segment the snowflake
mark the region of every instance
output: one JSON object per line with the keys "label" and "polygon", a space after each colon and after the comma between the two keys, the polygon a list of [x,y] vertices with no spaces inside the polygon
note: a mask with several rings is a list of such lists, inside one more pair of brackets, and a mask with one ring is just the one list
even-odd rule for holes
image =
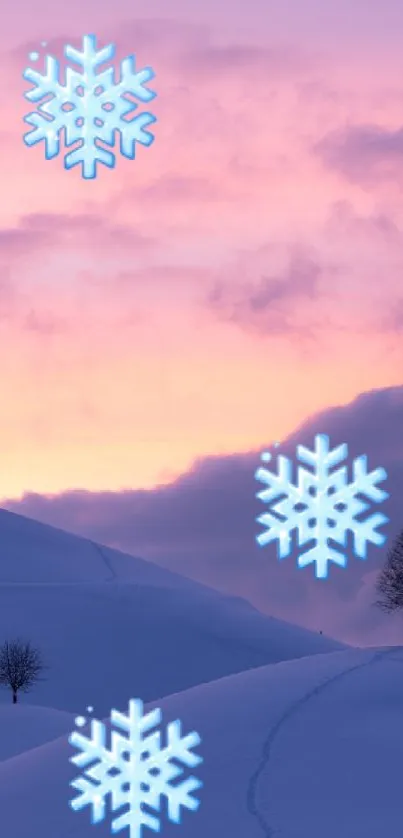
{"label": "snowflake", "polygon": [[[258,545],[264,546],[276,540],[278,545],[278,558],[282,559],[291,554],[291,533],[296,529],[298,536],[298,546],[303,547],[313,541],[314,545],[298,556],[298,566],[302,568],[315,563],[316,578],[326,578],[330,561],[344,568],[348,562],[345,554],[331,546],[330,542],[346,547],[348,530],[353,534],[354,552],[358,558],[366,559],[367,541],[380,547],[387,538],[376,529],[389,520],[385,515],[378,513],[365,518],[363,514],[370,508],[370,504],[358,496],[364,496],[374,503],[381,503],[389,494],[376,486],[387,478],[386,470],[380,468],[368,473],[366,456],[357,457],[353,462],[353,481],[348,483],[347,465],[334,469],[348,456],[348,447],[345,443],[330,451],[328,436],[319,434],[315,437],[315,451],[310,450],[301,445],[297,446],[297,459],[313,470],[299,466],[296,484],[292,483],[292,463],[286,456],[279,456],[277,474],[261,466],[256,472],[255,478],[268,487],[256,494],[258,498],[272,508],[258,517],[257,521],[265,527],[266,531],[257,536]],[[272,458],[269,452],[262,455],[263,462],[269,462]]]}
{"label": "snowflake", "polygon": [[[148,809],[160,813],[161,797],[167,798],[167,818],[174,823],[181,823],[181,808],[196,811],[200,802],[191,794],[203,786],[201,781],[192,776],[178,782],[185,770],[176,763],[192,768],[202,762],[202,758],[191,751],[201,743],[199,735],[193,732],[182,738],[181,731],[181,722],[177,720],[167,725],[167,743],[164,748],[161,743],[161,731],[151,731],[161,723],[162,713],[158,708],[143,716],[143,701],[131,699],[127,716],[113,709],[110,716],[111,724],[124,733],[112,731],[110,751],[106,746],[106,726],[96,719],[91,722],[91,736],[87,738],[76,731],[70,735],[69,742],[82,753],[71,757],[71,762],[84,770],[83,774],[72,781],[71,786],[81,793],[69,803],[75,812],[89,805],[92,810],[92,824],[104,821],[107,795],[111,795],[111,810],[115,812],[126,806],[126,811],[116,816],[112,822],[112,832],[116,833],[128,827],[130,838],[141,838],[143,827],[158,832],[160,828],[160,816],[154,816]],[[85,722],[84,717],[77,717],[76,724],[81,727]]]}
{"label": "snowflake", "polygon": [[[113,169],[116,161],[115,148],[115,133],[120,135],[120,154],[129,159],[134,160],[136,142],[148,147],[154,140],[153,134],[144,129],[157,120],[151,113],[146,112],[133,116],[138,106],[132,99],[147,103],[157,95],[144,85],[155,77],[150,67],[136,71],[135,56],[131,55],[122,60],[120,67],[120,77],[117,81],[113,65],[100,72],[99,67],[114,58],[116,48],[111,44],[97,52],[95,35],[85,35],[81,52],[68,44],[64,49],[65,59],[77,65],[81,70],[66,67],[64,84],[61,79],[60,63],[54,56],[46,56],[45,74],[28,67],[23,74],[24,79],[35,86],[23,95],[31,102],[39,103],[36,110],[28,114],[23,120],[34,128],[23,136],[25,144],[30,147],[44,141],[46,159],[51,159],[60,154],[61,136],[64,129],[66,149],[76,146],[64,154],[64,165],[67,170],[81,163],[83,177],[87,179],[96,178],[98,163]],[[37,60],[39,53],[31,53],[31,60]]]}

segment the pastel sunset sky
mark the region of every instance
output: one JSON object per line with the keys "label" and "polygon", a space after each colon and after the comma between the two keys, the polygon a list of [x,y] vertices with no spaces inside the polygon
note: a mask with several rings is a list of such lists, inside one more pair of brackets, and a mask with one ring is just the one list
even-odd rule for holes
{"label": "pastel sunset sky", "polygon": [[[0,313],[1,447],[0,496],[17,498],[27,491],[54,493],[77,487],[93,490],[150,487],[179,475],[198,457],[254,449],[287,435],[306,416],[329,405],[346,403],[363,390],[401,383],[403,339],[403,212],[402,51],[403,5],[398,1],[305,0],[285,3],[257,0],[238,5],[221,0],[146,2],[18,0],[8,6],[1,30],[1,93]],[[66,173],[60,159],[46,163],[42,147],[27,149],[22,141],[26,83],[22,78],[30,49],[60,54],[63,43],[78,44],[84,33],[95,32],[101,45],[116,42],[120,57],[134,51],[140,66],[152,65],[156,73],[156,141],[150,149],[140,148],[136,162],[119,160],[115,170],[100,169],[97,181],[83,181],[78,170]]]}
{"label": "pastel sunset sky", "polygon": [[[354,642],[389,641],[393,634],[370,611],[377,565],[357,563],[349,575],[341,571],[321,594],[312,576],[267,563],[256,568],[254,474],[259,452],[277,441],[289,447],[293,439],[309,442],[311,432],[333,431],[335,444],[345,441],[391,471],[393,530],[402,526],[403,442],[403,6],[400,0],[251,0],[247,4],[218,0],[158,2],[16,0],[3,15],[1,32],[0,221],[0,316],[1,448],[0,493],[3,506],[158,562],[234,594],[245,596],[259,608]],[[47,52],[61,57],[66,42],[78,47],[86,33],[96,33],[100,47],[115,42],[119,59],[134,52],[140,67],[151,65],[155,72],[155,143],[148,149],[140,148],[134,163],[118,158],[115,170],[99,169],[97,180],[83,181],[78,169],[66,173],[60,158],[48,163],[40,146],[28,150],[23,143],[26,83],[22,77],[31,50],[40,51],[39,69]]]}

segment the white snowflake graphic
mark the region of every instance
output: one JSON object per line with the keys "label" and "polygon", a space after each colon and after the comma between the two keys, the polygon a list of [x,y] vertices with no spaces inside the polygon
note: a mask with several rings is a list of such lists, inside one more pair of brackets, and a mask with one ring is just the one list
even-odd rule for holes
{"label": "white snowflake graphic", "polygon": [[[200,803],[192,794],[202,787],[202,782],[191,775],[180,781],[185,769],[176,763],[191,769],[203,761],[201,757],[191,752],[202,741],[196,731],[182,737],[180,720],[169,723],[166,729],[166,746],[161,745],[161,730],[154,730],[161,722],[162,714],[158,708],[143,716],[144,706],[142,700],[130,700],[128,716],[113,709],[110,716],[111,724],[121,732],[112,731],[110,750],[106,744],[106,726],[96,719],[91,722],[91,735],[89,739],[75,730],[69,737],[69,743],[82,752],[70,758],[73,763],[84,771],[70,785],[81,793],[69,803],[76,812],[87,806],[91,807],[93,825],[103,821],[106,815],[106,798],[109,793],[112,813],[126,806],[126,811],[117,815],[112,821],[112,833],[118,833],[125,828],[129,828],[129,838],[142,838],[144,827],[159,833],[161,826],[160,806],[162,796],[167,800],[167,820],[177,824],[181,822],[181,809],[196,811]],[[75,723],[81,727],[86,720],[79,717]]]}
{"label": "white snowflake graphic", "polygon": [[[79,70],[66,65],[64,82],[61,76],[60,62],[54,57],[46,55],[44,75],[29,66],[23,73],[24,79],[35,86],[23,95],[30,102],[39,103],[36,110],[28,114],[23,120],[34,129],[24,135],[24,143],[30,147],[43,141],[45,145],[45,158],[49,160],[59,155],[63,131],[67,150],[64,156],[64,163],[66,170],[81,164],[83,179],[94,179],[97,174],[97,163],[113,169],[116,163],[115,144],[115,134],[120,136],[120,154],[133,161],[137,143],[148,147],[154,141],[154,134],[144,129],[156,121],[155,115],[146,112],[133,116],[139,105],[133,99],[142,102],[150,102],[157,94],[144,86],[155,76],[151,67],[136,71],[135,55],[131,55],[122,60],[120,67],[120,77],[116,79],[116,71],[112,65],[101,71],[99,67],[114,58],[116,48],[111,44],[97,51],[95,35],[85,35],[81,52],[68,44],[64,49],[65,59],[78,66]],[[31,61],[39,59],[38,53],[31,53]]]}
{"label": "white snowflake graphic", "polygon": [[[270,510],[260,515],[256,520],[265,527],[265,531],[257,536],[257,542],[261,547],[277,540],[279,560],[289,556],[292,548],[292,532],[296,530],[298,547],[305,547],[311,542],[315,542],[298,556],[298,566],[302,568],[314,563],[316,578],[327,579],[329,562],[345,568],[348,561],[345,553],[335,548],[330,542],[346,548],[348,532],[352,532],[354,554],[361,559],[366,559],[368,542],[381,546],[387,537],[377,531],[378,527],[388,522],[388,518],[381,513],[365,516],[371,505],[363,497],[374,503],[380,503],[388,497],[388,493],[376,485],[388,478],[385,469],[380,468],[368,473],[366,455],[358,457],[353,461],[353,479],[349,483],[347,464],[337,468],[348,457],[348,445],[342,444],[330,451],[328,435],[318,434],[315,438],[315,450],[311,451],[302,445],[297,445],[297,459],[310,469],[298,466],[296,483],[292,480],[293,463],[286,456],[278,456],[277,474],[264,467],[260,467],[255,474],[256,479],[268,487],[257,493],[257,498],[269,505]],[[262,455],[263,462],[270,462],[273,455],[266,453]]]}

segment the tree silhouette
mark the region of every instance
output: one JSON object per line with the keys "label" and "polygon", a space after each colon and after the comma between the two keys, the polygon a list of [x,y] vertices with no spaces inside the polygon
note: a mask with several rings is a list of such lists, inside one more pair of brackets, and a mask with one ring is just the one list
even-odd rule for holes
{"label": "tree silhouette", "polygon": [[379,595],[376,605],[386,612],[391,613],[403,608],[403,529],[388,552],[385,564],[378,577],[376,588]]}
{"label": "tree silhouette", "polygon": [[17,703],[18,691],[28,692],[30,688],[39,678],[39,676],[44,667],[39,651],[26,642],[18,640],[12,642],[6,641],[0,648],[0,685],[10,688],[12,692],[12,698],[13,704]]}

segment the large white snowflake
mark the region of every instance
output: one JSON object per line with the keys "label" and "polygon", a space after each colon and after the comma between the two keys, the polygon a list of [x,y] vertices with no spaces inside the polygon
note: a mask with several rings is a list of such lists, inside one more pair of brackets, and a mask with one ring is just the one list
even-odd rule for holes
{"label": "large white snowflake", "polygon": [[[261,547],[277,540],[279,560],[291,554],[293,530],[297,532],[298,548],[314,543],[300,553],[297,565],[301,568],[314,563],[316,578],[327,578],[330,561],[344,568],[348,562],[345,553],[335,548],[332,543],[346,547],[348,532],[352,532],[354,553],[359,558],[366,559],[368,541],[380,547],[387,538],[377,528],[389,520],[384,514],[378,513],[364,517],[371,505],[363,497],[374,503],[380,503],[388,497],[388,493],[376,485],[388,477],[384,468],[378,468],[368,473],[366,455],[358,457],[353,461],[353,479],[349,483],[347,464],[337,468],[348,456],[348,446],[344,444],[330,450],[328,436],[319,434],[315,437],[315,450],[311,451],[302,445],[297,445],[297,459],[311,469],[298,466],[296,483],[293,482],[293,463],[286,456],[279,456],[277,474],[264,467],[260,467],[255,474],[256,479],[267,487],[256,494],[259,499],[270,506],[270,510],[258,516],[257,521],[265,527],[265,531],[257,536],[257,542]],[[262,455],[263,462],[270,462],[273,455],[266,453]]]}
{"label": "large white snowflake", "polygon": [[[26,100],[37,103],[37,109],[23,118],[33,129],[24,135],[25,145],[32,146],[44,141],[46,159],[51,159],[59,155],[63,130],[67,152],[64,156],[65,169],[81,164],[83,178],[96,178],[98,163],[113,168],[117,159],[114,150],[116,133],[120,139],[120,152],[125,158],[134,159],[136,143],[148,146],[153,142],[155,136],[144,127],[156,122],[155,116],[147,111],[134,116],[138,105],[134,100],[149,103],[157,94],[145,86],[154,76],[153,70],[149,67],[136,71],[135,56],[131,55],[121,61],[119,78],[115,78],[115,70],[112,65],[101,71],[99,67],[114,58],[116,48],[111,44],[97,51],[95,35],[85,35],[81,51],[68,45],[64,49],[65,60],[77,65],[78,70],[66,65],[64,82],[62,78],[59,60],[52,56],[46,56],[45,74],[29,67],[23,73],[24,79],[33,84],[33,88],[24,94]],[[39,53],[31,53],[31,61],[39,59]]]}
{"label": "large white snowflake", "polygon": [[[161,722],[161,712],[158,708],[143,716],[143,702],[139,700],[130,700],[128,716],[113,709],[110,718],[111,724],[121,732],[112,731],[110,749],[106,743],[106,726],[96,719],[91,722],[91,734],[89,738],[74,730],[68,742],[81,752],[71,758],[71,762],[83,770],[83,774],[72,781],[71,786],[81,793],[69,803],[75,812],[88,806],[92,809],[92,824],[100,823],[106,817],[106,798],[110,793],[110,804],[112,812],[127,808],[112,820],[112,830],[115,834],[125,828],[129,828],[129,838],[142,838],[142,831],[144,827],[158,833],[161,825],[160,809],[162,796],[167,802],[167,819],[174,823],[181,823],[181,809],[197,810],[199,803],[192,793],[202,787],[202,782],[193,776],[180,780],[184,773],[184,766],[190,768],[202,763],[202,758],[191,751],[200,744],[200,736],[195,731],[183,737],[181,733],[181,722],[177,720],[166,726],[166,745],[162,745],[161,730],[154,730]],[[79,717],[76,722],[80,727],[85,720]]]}

